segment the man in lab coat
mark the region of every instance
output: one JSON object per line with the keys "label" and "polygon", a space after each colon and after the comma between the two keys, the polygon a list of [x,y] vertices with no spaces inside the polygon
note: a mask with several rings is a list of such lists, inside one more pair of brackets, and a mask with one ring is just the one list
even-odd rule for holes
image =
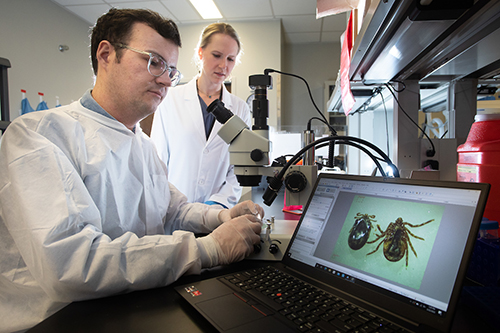
{"label": "man in lab coat", "polygon": [[[95,86],[78,101],[66,106],[22,116],[14,120],[4,135],[0,155],[0,332],[20,331],[31,327],[71,302],[167,285],[186,273],[199,273],[202,268],[231,263],[243,259],[260,239],[262,208],[249,201],[241,203],[228,210],[197,203],[187,203],[185,196],[168,183],[165,165],[160,160],[153,145],[138,125],[139,121],[154,111],[165,96],[168,88],[179,81],[176,66],[181,43],[176,24],[149,10],[112,9],[97,21],[92,33],[91,48],[92,61],[96,78]],[[193,232],[211,234],[195,239]]]}

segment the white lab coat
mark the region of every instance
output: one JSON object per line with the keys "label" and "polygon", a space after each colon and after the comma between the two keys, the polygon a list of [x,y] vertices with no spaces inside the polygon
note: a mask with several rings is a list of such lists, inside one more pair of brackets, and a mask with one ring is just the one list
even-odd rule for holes
{"label": "white lab coat", "polygon": [[209,232],[219,225],[217,215],[220,210],[207,205],[187,203],[185,196],[168,183],[165,166],[160,160],[150,139],[138,127],[135,134],[117,121],[85,108],[78,101],[60,108],[27,114],[14,120],[4,134],[0,152],[0,332],[10,332],[31,327],[71,302],[142,289],[164,286],[176,280],[184,273],[199,273],[201,268],[207,264],[207,251],[210,263],[216,252],[214,248],[207,249],[191,232]]}
{"label": "white lab coat", "polygon": [[[159,156],[167,165],[167,169],[170,182],[186,195],[189,202],[200,202],[213,201],[221,203],[229,208],[234,206],[240,199],[242,190],[234,173],[234,166],[230,165],[229,158],[228,145],[216,134],[222,125],[216,120],[207,141],[204,129],[204,122],[196,86],[197,76],[187,84],[170,89],[165,99],[158,108],[154,116],[151,132],[151,137],[157,147]],[[239,117],[251,128],[251,118],[248,106],[243,100],[229,93],[224,86],[222,100],[226,108]]]}

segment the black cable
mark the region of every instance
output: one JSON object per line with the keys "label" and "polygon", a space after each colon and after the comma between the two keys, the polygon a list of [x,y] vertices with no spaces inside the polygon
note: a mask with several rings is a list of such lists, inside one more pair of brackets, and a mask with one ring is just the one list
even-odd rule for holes
{"label": "black cable", "polygon": [[[317,119],[324,122],[324,123],[329,129],[333,137],[334,136],[338,136],[337,132],[331,125],[328,121],[325,116],[320,110],[316,104],[313,97],[308,83],[305,79],[298,75],[284,72],[273,69],[264,69],[264,74],[267,75],[270,73],[275,72],[284,75],[292,76],[301,80],[305,83],[310,99],[318,113],[321,115],[322,119],[316,117],[312,117],[308,122],[307,129],[310,130],[310,124],[313,119]],[[333,158],[334,144],[331,142],[329,150],[329,155],[328,162],[329,160],[329,165],[333,165]]]}
{"label": "black cable", "polygon": [[[328,165],[329,167],[333,167],[334,153],[334,141],[330,141],[329,143],[328,158]],[[320,118],[316,117],[312,117],[308,122],[307,126],[307,130],[311,131],[311,121],[315,119],[322,121],[324,121]],[[332,136],[336,136],[337,135],[336,132],[331,134]],[[327,125],[329,125],[328,122]]]}
{"label": "black cable", "polygon": [[[307,125],[307,129],[310,130],[311,126],[311,122],[313,119],[317,119],[323,122],[329,129],[332,136],[338,136],[337,132],[331,125],[324,115],[320,110],[316,104],[312,95],[311,90],[308,83],[305,79],[298,75],[284,72],[273,69],[268,68],[264,70],[264,75],[269,75],[269,73],[275,72],[284,75],[292,76],[301,80],[305,83],[310,99],[315,108],[320,115],[324,119],[316,118],[318,117],[313,117],[309,120]],[[334,143],[330,143],[328,162],[329,160],[329,165],[333,165]]]}
{"label": "black cable", "polygon": [[[268,177],[268,187],[263,195],[264,203],[269,206],[272,204],[283,184],[284,176],[290,166],[300,159],[304,152],[321,143],[331,141],[349,142],[349,144],[357,145],[358,142],[365,145],[377,152],[390,167],[393,171],[393,177],[400,177],[399,172],[397,168],[386,154],[376,146],[365,140],[354,137],[346,136],[331,136],[327,137],[321,138],[307,145],[294,155],[283,167],[278,174],[272,177]],[[383,177],[387,177],[385,172],[376,158],[372,158]],[[366,152],[366,148],[362,147],[362,150]],[[374,155],[368,151],[370,157]]]}
{"label": "black cable", "polygon": [[328,142],[328,166],[333,168],[334,164],[335,144],[335,140],[332,140]]}
{"label": "black cable", "polygon": [[317,111],[321,116],[323,118],[324,122],[329,128],[332,134],[337,135],[337,133],[329,123],[325,116],[320,110],[316,104],[313,97],[308,83],[305,79],[298,75],[279,71],[274,69],[269,69],[269,68],[264,70],[264,74],[267,75],[270,73],[275,72],[284,75],[292,76],[301,80],[305,83],[310,98],[313,105]]}
{"label": "black cable", "polygon": [[[373,161],[379,170],[383,170],[378,160],[384,160],[372,154],[369,150],[362,146],[356,143],[348,141],[342,140],[334,140],[335,144],[343,144],[347,145],[352,146],[359,149],[369,156]],[[381,172],[381,173],[383,177],[387,177],[387,175],[386,174]],[[315,148],[321,148],[322,145],[319,145],[319,146]],[[329,144],[324,144],[327,145]],[[331,167],[333,166],[328,166]]]}
{"label": "black cable", "polygon": [[[287,169],[292,165],[302,156],[304,152],[320,143],[333,140],[335,141],[339,140],[344,141],[352,141],[366,145],[378,153],[388,165],[392,167],[394,171],[394,177],[399,177],[399,172],[388,156],[381,150],[376,146],[365,140],[359,138],[347,136],[337,136],[333,137],[327,137],[321,138],[307,145],[294,155],[285,165],[282,169],[275,177],[280,180],[282,180]],[[385,171],[380,167],[381,174],[385,175]]]}
{"label": "black cable", "polygon": [[[430,138],[427,134],[406,112],[400,103],[392,89],[393,87],[387,83],[383,84],[386,86],[393,96],[395,100],[399,106],[401,110],[407,117],[426,137],[429,141],[432,147],[431,157],[435,155],[436,150],[434,144]],[[404,87],[403,89],[399,91],[395,90],[396,92],[400,92],[404,90]],[[394,81],[397,82],[399,81]]]}
{"label": "black cable", "polygon": [[[404,82],[397,80],[392,81],[398,83],[399,83],[403,85],[403,87],[399,90],[394,89],[396,93],[397,91],[398,93],[404,91],[406,88],[406,86]],[[387,83],[383,84],[386,85],[387,85]]]}
{"label": "black cable", "polygon": [[386,128],[386,138],[387,148],[387,152],[388,156],[390,154],[389,143],[389,139],[388,122],[388,114],[387,109],[385,104],[385,100],[381,91],[379,91],[379,93],[381,97],[385,112]]}
{"label": "black cable", "polygon": [[311,130],[311,124],[312,120],[318,120],[320,121],[329,127],[330,127],[330,124],[326,122],[324,121],[326,120],[316,117],[311,117],[308,122],[307,127],[308,130]]}
{"label": "black cable", "polygon": [[[340,140],[337,141],[339,142],[335,141],[334,140],[335,144],[342,144],[355,146],[349,143],[351,142]],[[383,158],[376,156],[371,153],[369,155],[368,153],[366,154],[370,156],[370,158],[379,160],[380,161],[385,161]],[[325,143],[322,143],[315,147],[315,149],[319,149],[324,147],[329,146],[329,142]],[[357,146],[356,148],[358,148]]]}

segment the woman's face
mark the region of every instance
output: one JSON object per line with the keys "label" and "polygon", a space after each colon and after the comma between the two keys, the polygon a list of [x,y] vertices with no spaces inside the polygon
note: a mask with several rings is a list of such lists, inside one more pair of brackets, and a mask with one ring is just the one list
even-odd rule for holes
{"label": "woman's face", "polygon": [[212,35],[209,43],[205,47],[198,50],[198,54],[202,63],[202,75],[209,79],[213,83],[222,84],[230,75],[235,65],[237,56],[239,51],[238,44],[233,38],[228,35],[220,33]]}

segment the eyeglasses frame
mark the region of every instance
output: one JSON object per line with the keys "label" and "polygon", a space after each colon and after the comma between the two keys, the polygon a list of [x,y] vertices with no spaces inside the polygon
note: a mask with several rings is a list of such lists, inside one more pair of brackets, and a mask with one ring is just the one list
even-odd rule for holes
{"label": "eyeglasses frame", "polygon": [[[155,77],[160,77],[168,70],[169,74],[168,75],[171,81],[173,87],[177,85],[180,81],[182,77],[182,73],[178,69],[174,67],[170,67],[165,59],[159,55],[151,52],[144,51],[134,48],[122,43],[114,43],[115,46],[133,51],[137,53],[149,56],[148,65],[147,69],[150,74]],[[156,57],[165,63],[165,67],[162,73],[158,75],[153,74],[150,69],[152,57]]]}

